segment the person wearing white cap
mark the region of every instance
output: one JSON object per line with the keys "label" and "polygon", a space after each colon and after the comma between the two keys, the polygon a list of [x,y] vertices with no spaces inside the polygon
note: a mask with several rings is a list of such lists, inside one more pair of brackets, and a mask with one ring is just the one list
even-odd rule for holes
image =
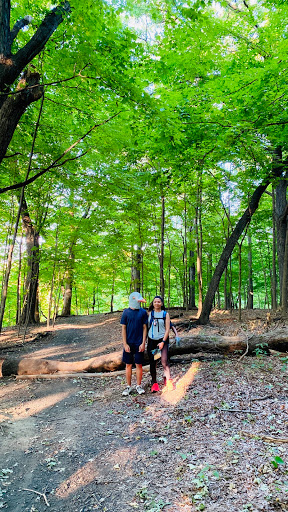
{"label": "person wearing white cap", "polygon": [[129,308],[124,310],[121,318],[123,347],[123,361],[126,365],[126,379],[127,385],[122,394],[127,397],[132,391],[131,383],[132,381],[132,369],[133,363],[135,360],[136,370],[136,379],[137,381],[136,390],[138,394],[142,394],[145,392],[141,385],[142,379],[142,367],[144,360],[145,342],[147,335],[147,328],[148,318],[146,310],[140,307],[140,303],[145,303],[146,301],[139,292],[132,292],[129,297]]}

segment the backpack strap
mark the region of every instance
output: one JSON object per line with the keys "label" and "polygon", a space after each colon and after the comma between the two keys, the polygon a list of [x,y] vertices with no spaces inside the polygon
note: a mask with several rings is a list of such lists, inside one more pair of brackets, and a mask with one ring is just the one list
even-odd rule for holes
{"label": "backpack strap", "polygon": [[[149,330],[153,322],[154,318],[154,310],[151,310],[150,314],[150,318],[148,330]],[[165,320],[167,314],[166,310],[163,310],[163,320]]]}

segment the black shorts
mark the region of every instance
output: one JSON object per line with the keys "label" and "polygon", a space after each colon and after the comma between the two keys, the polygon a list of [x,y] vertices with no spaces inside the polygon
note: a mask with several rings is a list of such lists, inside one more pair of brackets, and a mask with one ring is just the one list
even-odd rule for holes
{"label": "black shorts", "polygon": [[139,352],[139,346],[141,345],[131,344],[129,342],[130,352],[125,352],[127,351],[123,350],[123,354],[122,361],[127,364],[132,364],[135,360],[135,364],[139,364],[143,365],[144,361],[144,352]]}

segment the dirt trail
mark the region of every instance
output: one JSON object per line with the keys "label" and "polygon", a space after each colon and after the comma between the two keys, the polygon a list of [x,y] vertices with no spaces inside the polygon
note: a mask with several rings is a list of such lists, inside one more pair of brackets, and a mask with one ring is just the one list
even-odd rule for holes
{"label": "dirt trail", "polygon": [[[144,374],[145,395],[122,397],[124,377],[94,378],[89,380],[80,378],[30,381],[5,378],[0,381],[1,410],[0,415],[0,508],[14,512],[41,512],[45,510],[68,512],[104,511],[109,512],[147,511],[186,512],[204,510],[211,512],[272,511],[288,510],[288,443],[283,442],[288,436],[288,394],[287,363],[285,357],[262,357],[246,358],[239,365],[236,358],[213,362],[191,362],[171,366],[172,375],[177,386],[174,392],[150,395],[149,374]],[[37,357],[76,360],[119,349],[121,343],[118,313],[111,316],[101,315],[59,320],[53,335],[43,338],[36,342],[28,342],[22,347],[14,346],[7,333],[2,342],[4,355],[32,354]],[[218,329],[234,330],[238,327],[231,318],[229,325],[219,324]]]}

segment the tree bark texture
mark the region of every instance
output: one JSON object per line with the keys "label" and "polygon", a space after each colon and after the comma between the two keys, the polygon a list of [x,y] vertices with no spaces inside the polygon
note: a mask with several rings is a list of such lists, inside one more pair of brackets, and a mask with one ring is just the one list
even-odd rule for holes
{"label": "tree bark texture", "polygon": [[65,2],[59,6],[55,7],[51,12],[47,14],[35,33],[27,44],[14,55],[10,52],[12,43],[20,29],[29,23],[27,16],[24,20],[18,20],[10,32],[10,12],[11,6],[9,0],[0,0],[0,92],[5,93],[0,96],[0,164],[4,157],[20,118],[31,103],[38,100],[43,95],[43,88],[40,84],[40,75],[37,73],[30,73],[25,71],[18,85],[17,90],[10,93],[9,87],[13,84],[26,67],[42,50],[51,36],[63,19],[64,14],[70,12],[70,7],[69,2]]}
{"label": "tree bark texture", "polygon": [[196,306],[195,299],[195,278],[196,274],[195,261],[195,255],[194,251],[190,250],[189,255],[190,259],[189,268],[189,308],[191,309],[195,307]]}
{"label": "tree bark texture", "polygon": [[[68,362],[57,360],[46,360],[37,358],[29,357],[15,359],[9,358],[0,360],[0,376],[19,375],[28,375],[51,374],[60,372],[64,373],[97,372],[109,372],[118,370],[124,367],[122,360],[122,350],[82,361]],[[201,336],[182,338],[180,348],[175,345],[170,347],[169,352],[170,356],[192,353],[196,354],[200,352],[225,354],[230,355],[234,353],[245,352],[247,347],[247,341],[237,337],[223,337],[214,335],[205,337]],[[284,352],[288,351],[287,332],[279,330],[280,331],[273,331],[273,339],[270,333],[260,336],[254,336],[248,340],[248,354],[252,355],[255,354],[255,350],[265,348],[267,343],[267,348]],[[145,360],[148,364],[148,358],[145,352]]]}
{"label": "tree bark texture", "polygon": [[287,222],[287,201],[286,197],[287,189],[287,179],[281,179],[277,185],[276,190],[275,213],[276,226],[277,238],[277,245],[278,267],[279,271],[280,293],[280,302],[282,306],[283,275],[284,267],[285,242],[286,240]]}
{"label": "tree bark texture", "polygon": [[21,211],[23,227],[26,241],[27,263],[27,274],[25,284],[25,294],[21,318],[21,324],[31,324],[39,322],[38,299],[38,289],[39,269],[40,255],[39,234],[38,230],[34,227],[30,217],[25,197],[23,197]]}
{"label": "tree bark texture", "polygon": [[72,293],[74,276],[74,271],[73,273],[74,265],[74,259],[75,259],[73,251],[71,251],[70,256],[69,265],[66,271],[65,278],[65,286],[63,298],[63,305],[61,313],[61,316],[70,316],[71,314]]}
{"label": "tree bark texture", "polygon": [[3,160],[18,123],[23,114],[31,103],[38,100],[43,95],[43,89],[39,84],[40,75],[37,73],[33,73],[28,75],[20,81],[20,86],[24,87],[18,90],[19,92],[8,97],[0,109],[0,162]]}
{"label": "tree bark texture", "polygon": [[272,260],[271,283],[271,292],[272,308],[275,312],[276,311],[277,307],[277,272],[276,268],[277,250],[276,233],[275,210],[275,188],[273,188],[272,191],[272,204],[273,226],[273,235],[272,256]]}
{"label": "tree bark texture", "polygon": [[35,33],[25,46],[19,50],[14,56],[11,52],[11,45],[14,36],[11,36],[10,29],[10,1],[6,0],[1,0],[0,5],[0,19],[2,26],[0,33],[0,90],[5,91],[8,86],[12,85],[19,75],[32,60],[36,56],[40,53],[55,30],[63,20],[63,16],[70,11],[70,6],[68,1],[59,6],[55,7],[51,12],[47,14]]}
{"label": "tree bark texture", "polygon": [[252,256],[252,243],[250,234],[248,234],[248,281],[247,302],[247,309],[253,309],[253,277]]}

